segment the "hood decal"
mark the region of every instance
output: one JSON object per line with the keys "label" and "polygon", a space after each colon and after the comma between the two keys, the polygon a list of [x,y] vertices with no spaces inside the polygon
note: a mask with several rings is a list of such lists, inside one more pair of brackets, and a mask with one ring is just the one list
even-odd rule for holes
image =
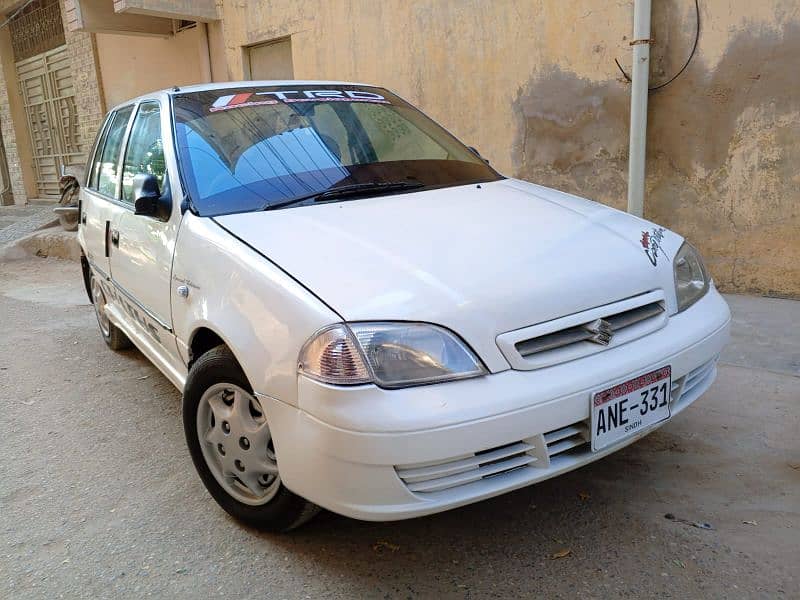
{"label": "hood decal", "polygon": [[660,227],[655,227],[648,231],[642,231],[640,242],[646,255],[653,266],[657,266],[659,254],[664,252],[661,243],[664,237],[665,228]]}

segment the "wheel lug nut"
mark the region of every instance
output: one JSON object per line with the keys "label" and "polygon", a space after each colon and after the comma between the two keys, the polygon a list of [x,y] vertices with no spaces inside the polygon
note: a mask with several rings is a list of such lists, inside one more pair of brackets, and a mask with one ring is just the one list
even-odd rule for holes
{"label": "wheel lug nut", "polygon": [[222,429],[225,434],[229,434],[231,429],[230,425],[227,421],[223,421],[221,425]]}
{"label": "wheel lug nut", "polygon": [[245,437],[241,437],[239,440],[239,444],[242,449],[244,450],[248,450],[250,446],[250,444],[249,440]]}
{"label": "wheel lug nut", "polygon": [[245,471],[245,467],[243,463],[239,460],[238,459],[233,462],[235,466],[238,471],[243,472]]}
{"label": "wheel lug nut", "polygon": [[223,456],[226,454],[224,446],[220,443],[219,443],[217,447],[219,453]]}

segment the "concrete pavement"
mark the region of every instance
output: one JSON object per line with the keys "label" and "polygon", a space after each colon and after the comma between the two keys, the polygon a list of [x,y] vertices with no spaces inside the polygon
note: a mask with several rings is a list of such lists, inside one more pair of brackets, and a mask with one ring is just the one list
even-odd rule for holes
{"label": "concrete pavement", "polygon": [[[800,598],[797,568],[800,551],[800,330],[800,302],[732,296],[734,339],[724,354],[717,382],[704,397],[656,433],[610,457],[562,477],[485,502],[431,517],[396,523],[364,523],[325,513],[291,535],[267,535],[242,528],[213,503],[196,476],[184,444],[178,391],[136,351],[113,353],[103,344],[75,262],[32,259],[0,264],[0,541],[0,598],[179,598],[244,597],[283,598],[448,598],[521,597]],[[711,522],[713,530],[695,528],[690,522]],[[687,521],[664,519],[667,512]]]}

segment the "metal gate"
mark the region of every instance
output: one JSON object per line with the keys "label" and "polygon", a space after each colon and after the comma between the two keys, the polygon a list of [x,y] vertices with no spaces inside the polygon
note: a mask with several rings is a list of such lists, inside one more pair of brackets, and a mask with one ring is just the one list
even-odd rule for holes
{"label": "metal gate", "polygon": [[15,63],[26,114],[31,141],[36,181],[40,198],[58,196],[58,183],[61,173],[62,166],[83,163],[85,159],[79,133],[73,80],[66,46],[62,46]]}

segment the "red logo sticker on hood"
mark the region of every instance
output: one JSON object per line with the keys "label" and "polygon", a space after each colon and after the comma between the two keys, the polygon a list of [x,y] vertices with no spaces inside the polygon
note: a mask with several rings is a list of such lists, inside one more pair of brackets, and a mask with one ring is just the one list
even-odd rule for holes
{"label": "red logo sticker on hood", "polygon": [[665,228],[657,227],[649,231],[642,231],[640,242],[645,253],[653,266],[657,266],[659,253],[664,251],[661,245],[661,243],[664,237]]}

